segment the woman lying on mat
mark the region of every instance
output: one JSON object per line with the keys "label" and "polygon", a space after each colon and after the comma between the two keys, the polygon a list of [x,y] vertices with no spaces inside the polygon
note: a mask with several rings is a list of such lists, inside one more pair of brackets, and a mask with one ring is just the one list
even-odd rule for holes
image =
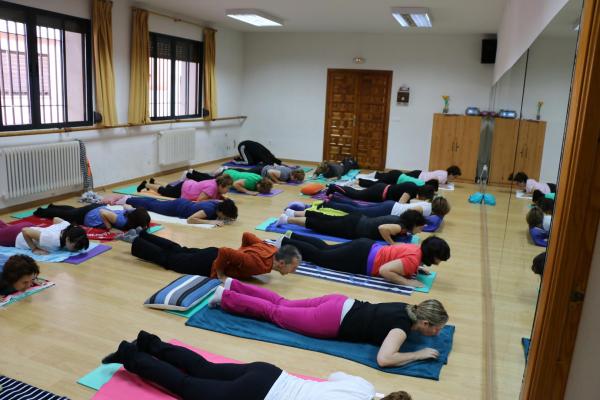
{"label": "woman lying on mat", "polygon": [[222,176],[229,176],[233,181],[233,188],[240,192],[251,195],[266,194],[270,194],[273,184],[271,180],[258,174],[227,169],[222,172]]}
{"label": "woman lying on mat", "polygon": [[188,224],[213,224],[221,227],[227,221],[236,220],[238,216],[238,209],[232,199],[226,199],[222,201],[212,200],[197,202],[193,202],[182,198],[174,200],[162,200],[146,197],[129,197],[125,202],[134,207],[143,207],[149,211],[168,216],[186,219]]}
{"label": "woman lying on mat", "polygon": [[201,201],[213,199],[224,199],[223,195],[228,192],[234,181],[228,176],[219,176],[219,177],[198,181],[191,179],[186,179],[175,184],[163,184],[156,182],[154,178],[150,179],[148,182],[144,180],[137,188],[138,193],[144,190],[152,190],[165,197],[178,198],[183,198],[192,201]]}
{"label": "woman lying on mat", "polygon": [[274,183],[293,182],[302,182],[305,178],[305,172],[301,167],[294,168],[284,165],[271,164],[267,165],[262,163],[250,168],[243,168],[221,167],[211,174],[202,172],[195,170],[188,171],[186,174],[186,178],[200,181],[210,179],[214,176],[222,174],[225,170],[243,172],[256,174],[269,179]]}
{"label": "woman lying on mat", "polygon": [[260,143],[248,140],[246,140],[239,143],[238,148],[239,156],[234,158],[239,164],[253,165],[261,163],[268,164],[276,164],[281,165],[282,161],[278,159],[264,146]]}
{"label": "woman lying on mat", "polygon": [[[339,372],[330,375],[327,381],[311,381],[294,376],[267,362],[254,362],[245,364],[223,363],[212,363],[197,353],[184,347],[162,342],[158,336],[140,330],[135,342],[122,341],[116,351],[103,359],[101,363],[121,363],[127,371],[137,375],[166,389],[184,400],[210,399],[215,400],[241,399],[246,400],[312,400],[316,399],[355,400],[372,400],[376,393],[372,384],[359,377]],[[403,390],[386,396],[383,400],[411,400],[411,396]]]}
{"label": "woman lying on mat", "polygon": [[528,225],[530,229],[535,227],[543,229],[545,232],[549,232],[551,227],[552,219],[552,214],[544,212],[544,210],[537,206],[533,206],[528,212],[526,216],[526,220]]}
{"label": "woman lying on mat", "polygon": [[427,171],[415,170],[409,172],[405,172],[398,170],[393,170],[385,172],[375,172],[375,179],[381,182],[390,184],[403,183],[399,181],[403,174],[409,177],[415,178],[423,182],[426,182],[432,180],[437,180],[440,185],[452,182],[457,177],[461,175],[461,169],[457,166],[453,165],[444,170]]}
{"label": "woman lying on mat", "polygon": [[428,237],[420,245],[410,244],[381,245],[372,239],[362,238],[339,244],[330,245],[319,239],[287,232],[281,240],[281,245],[292,245],[299,250],[304,260],[311,262],[319,266],[339,271],[372,276],[379,276],[391,282],[407,286],[422,287],[422,283],[414,278],[419,272],[428,274],[430,269],[421,265],[437,265],[443,261],[447,261],[450,257],[450,248],[444,240],[435,236]]}
{"label": "woman lying on mat", "polygon": [[301,261],[301,256],[298,250],[293,246],[283,246],[279,248],[265,242],[252,233],[245,232],[242,237],[241,247],[237,249],[226,247],[187,248],[167,239],[142,231],[132,244],[131,254],[139,258],[159,265],[165,268],[179,273],[215,277],[229,276],[237,278],[244,278],[276,271],[283,275],[294,272]]}
{"label": "woman lying on mat", "polygon": [[415,184],[410,182],[399,184],[390,184],[378,183],[370,181],[373,184],[366,188],[361,190],[346,186],[341,186],[333,184],[329,185],[326,192],[327,195],[332,195],[335,193],[339,193],[351,199],[372,202],[381,202],[390,200],[402,203],[406,203],[415,198],[419,200],[431,201],[435,195],[435,191],[433,187],[429,185],[419,187]]}
{"label": "woman lying on mat", "polygon": [[51,204],[45,208],[38,208],[33,215],[43,218],[53,218],[57,217],[69,222],[89,227],[105,229],[109,230],[115,228],[125,231],[139,227],[145,229],[149,226],[151,219],[147,211],[143,208],[139,208],[135,209],[128,205],[125,205],[123,210],[111,210],[101,204],[92,204],[85,206],[79,208],[67,205],[57,205]]}
{"label": "woman lying on mat", "polygon": [[[420,212],[426,217],[432,215],[436,215],[442,218],[450,212],[450,204],[444,197],[440,196],[435,197],[431,202],[414,199],[408,203],[401,203],[393,201],[386,201],[374,204],[359,204],[351,200],[345,199],[340,196],[333,196],[333,199],[325,201],[318,206],[318,212],[322,209],[330,209],[350,213],[359,213],[368,217],[375,217],[391,215],[398,216],[409,210],[415,210]],[[302,212],[286,209],[286,214],[290,216],[302,216]]]}
{"label": "woman lying on mat", "polygon": [[338,294],[332,294],[320,297],[300,300],[289,300],[265,288],[242,283],[234,279],[227,278],[223,287],[218,287],[209,305],[214,306],[219,305],[223,311],[265,320],[273,323],[282,328],[312,337],[373,344],[380,347],[377,356],[377,362],[380,367],[397,367],[419,360],[436,358],[440,355],[436,349],[427,348],[414,352],[401,352],[400,348],[411,332],[415,331],[425,336],[437,336],[448,320],[448,315],[442,304],[436,300],[426,300],[417,305],[412,305],[400,302],[371,304]]}
{"label": "woman lying on mat", "polygon": [[5,263],[0,272],[0,296],[5,296],[20,291],[25,291],[34,285],[35,280],[40,272],[39,267],[31,257],[24,255],[12,255]]}
{"label": "woman lying on mat", "polygon": [[[439,187],[439,182],[435,179],[431,179],[427,181],[422,180],[408,175],[403,173],[402,173],[394,180],[388,178],[381,180],[362,179],[361,177],[358,181],[360,187],[369,187],[376,183],[393,184],[400,184],[409,182],[413,183],[418,186],[423,186],[427,184],[433,187],[436,192],[438,191]],[[397,171],[392,171],[389,173],[393,173]],[[396,177],[396,174],[391,176]],[[392,183],[389,182],[392,181]]]}
{"label": "woman lying on mat", "polygon": [[[296,211],[290,210],[280,216],[276,225],[288,223],[305,227],[319,233],[348,239],[367,238],[379,241],[385,241],[389,244],[395,244],[399,238],[408,234],[419,233],[426,224],[426,220],[421,212],[414,210],[410,210],[399,216],[390,215],[377,217],[367,217],[359,213],[354,213],[343,216],[336,216],[328,215],[315,211]],[[289,216],[293,212],[294,216]]]}
{"label": "woman lying on mat", "polygon": [[324,178],[331,179],[338,179],[345,175],[352,169],[358,169],[359,167],[356,161],[352,157],[347,157],[341,162],[335,162],[325,161],[321,162],[319,166],[315,170],[313,175],[313,179],[315,179],[322,175]]}
{"label": "woman lying on mat", "polygon": [[517,186],[523,189],[527,194],[531,194],[537,190],[543,194],[556,193],[556,184],[552,183],[542,183],[537,181],[533,179],[529,179],[527,175],[523,172],[519,172],[513,176],[513,174],[510,175],[508,179],[516,182]]}
{"label": "woman lying on mat", "polygon": [[18,224],[10,225],[0,221],[0,246],[13,247],[30,250],[36,254],[45,254],[63,249],[69,251],[77,251],[89,248],[89,241],[85,231],[81,227],[55,217],[51,226],[42,228],[25,221]]}

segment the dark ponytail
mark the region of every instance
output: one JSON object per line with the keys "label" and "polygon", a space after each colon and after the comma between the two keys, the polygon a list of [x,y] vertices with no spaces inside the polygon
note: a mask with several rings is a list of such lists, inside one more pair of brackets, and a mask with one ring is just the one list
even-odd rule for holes
{"label": "dark ponytail", "polygon": [[151,218],[147,211],[144,207],[139,207],[127,213],[126,212],[127,224],[121,229],[125,231],[139,227],[146,229],[148,228],[151,221]]}
{"label": "dark ponytail", "polygon": [[60,247],[64,248],[66,244],[66,240],[69,239],[69,242],[73,244],[73,250],[77,251],[87,249],[89,246],[89,240],[85,231],[82,227],[71,223],[68,227],[61,231],[60,238]]}

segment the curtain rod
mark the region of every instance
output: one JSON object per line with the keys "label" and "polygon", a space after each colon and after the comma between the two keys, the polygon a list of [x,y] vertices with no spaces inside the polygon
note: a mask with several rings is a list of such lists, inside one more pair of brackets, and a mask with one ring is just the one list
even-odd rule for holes
{"label": "curtain rod", "polygon": [[[201,28],[207,28],[207,27],[196,22],[189,21],[181,18],[149,10],[138,7],[133,7],[132,5],[132,9],[137,9],[146,11],[150,14],[163,17],[170,19],[171,19],[175,22],[181,22],[197,26]],[[212,29],[214,28],[209,28]]]}

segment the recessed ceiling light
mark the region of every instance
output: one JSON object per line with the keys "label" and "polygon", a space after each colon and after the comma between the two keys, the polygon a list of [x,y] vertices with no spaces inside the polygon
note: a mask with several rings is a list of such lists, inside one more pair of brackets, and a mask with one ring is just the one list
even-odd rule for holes
{"label": "recessed ceiling light", "polygon": [[406,28],[410,27],[427,28],[431,28],[432,24],[428,8],[400,7],[392,7],[391,11],[393,16],[401,26]]}
{"label": "recessed ceiling light", "polygon": [[226,11],[226,15],[231,18],[256,26],[262,27],[269,26],[282,26],[283,22],[282,20],[262,11],[254,9],[233,9]]}

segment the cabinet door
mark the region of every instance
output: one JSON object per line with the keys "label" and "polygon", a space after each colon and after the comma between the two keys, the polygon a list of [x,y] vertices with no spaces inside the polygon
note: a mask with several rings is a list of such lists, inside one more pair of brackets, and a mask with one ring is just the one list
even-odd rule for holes
{"label": "cabinet door", "polygon": [[541,162],[543,154],[543,149],[545,137],[546,121],[521,120],[517,149],[517,162],[515,168],[517,172],[522,171],[531,178],[539,180],[541,168]]}
{"label": "cabinet door", "polygon": [[518,134],[519,121],[512,119],[495,118],[494,122],[492,146],[490,165],[490,169],[489,182],[495,184],[507,184],[511,182],[507,179],[514,170]]}
{"label": "cabinet door", "polygon": [[456,134],[456,129],[458,116],[451,116],[440,114],[434,114],[432,132],[432,137],[430,153],[429,170],[447,169],[453,163]]}
{"label": "cabinet door", "polygon": [[[456,165],[461,169],[462,173],[460,180],[471,182],[475,181],[477,174],[477,165],[479,154],[481,123],[481,117],[475,116],[457,116],[456,135],[452,164]],[[449,163],[444,169],[450,165]]]}

